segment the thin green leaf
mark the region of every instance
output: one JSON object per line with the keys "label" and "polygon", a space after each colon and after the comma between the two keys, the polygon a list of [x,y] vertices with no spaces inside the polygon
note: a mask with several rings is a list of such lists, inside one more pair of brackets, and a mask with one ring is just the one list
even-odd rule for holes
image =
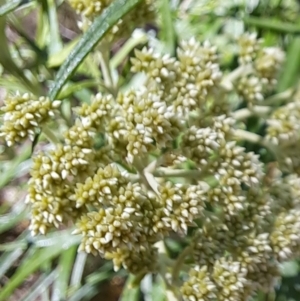
{"label": "thin green leaf", "polygon": [[32,241],[33,244],[38,247],[48,247],[52,246],[53,247],[57,245],[62,249],[67,249],[74,245],[78,244],[82,240],[81,239],[80,235],[73,235],[71,234],[74,229],[69,229],[71,230],[65,230],[58,233],[57,231],[50,233],[45,237],[41,237],[33,238]]}
{"label": "thin green leaf", "polygon": [[59,260],[59,265],[58,267],[59,271],[59,275],[56,280],[54,284],[53,289],[52,301],[55,301],[66,300],[68,291],[70,277],[72,270],[77,249],[77,246],[73,246],[67,250],[62,253]]}
{"label": "thin green leaf", "polygon": [[[26,278],[40,268],[44,263],[49,261],[56,257],[63,252],[76,243],[78,242],[72,239],[69,235],[68,242],[64,237],[64,244],[59,240],[55,240],[60,243],[53,244],[51,248],[50,247],[38,249],[35,247],[28,251],[28,256],[26,256],[26,260],[24,259],[19,267],[13,276],[11,277],[9,282],[4,286],[0,292],[0,301],[8,300],[11,295],[18,286],[25,281]],[[49,243],[53,242],[54,237],[47,242]],[[59,236],[57,232],[55,234]]]}
{"label": "thin green leaf", "polygon": [[282,92],[286,90],[292,86],[296,83],[299,77],[300,71],[300,37],[295,37],[289,46],[287,52],[286,61],[283,68],[283,71],[280,78],[279,79],[278,88],[277,92]]}
{"label": "thin green leaf", "polygon": [[137,37],[131,37],[113,57],[110,62],[110,67],[113,69],[117,68],[125,59],[132,50],[133,49],[137,46],[141,44],[145,44],[148,40],[148,36],[144,33],[142,33]]}
{"label": "thin green leaf", "polygon": [[100,289],[95,286],[90,284],[85,284],[77,291],[74,294],[74,295],[69,298],[68,301],[79,301],[90,300],[97,294],[99,290]]}
{"label": "thin green leaf", "polygon": [[37,270],[44,261],[49,260],[54,257],[58,255],[58,254],[61,250],[58,249],[50,251],[50,249],[42,249],[38,250],[21,265],[16,272],[10,279],[10,280],[2,289],[0,293],[0,299],[1,301],[8,300],[11,295],[18,286],[25,281],[26,278],[31,274]]}
{"label": "thin green leaf", "polygon": [[8,0],[6,3],[0,6],[0,17],[3,16],[7,15],[9,13],[14,11],[24,5],[29,5],[27,4],[33,1],[31,0]]}
{"label": "thin green leaf", "polygon": [[0,7],[0,16],[3,16],[13,11],[20,6],[20,4],[24,1],[22,0],[9,0],[9,1]]}
{"label": "thin green leaf", "polygon": [[18,175],[18,169],[20,164],[24,161],[30,157],[31,151],[30,147],[28,147],[26,146],[22,151],[19,156],[18,156],[10,162],[9,166],[5,169],[5,172],[1,173],[0,178],[0,188],[4,187],[9,181]]}
{"label": "thin green leaf", "polygon": [[80,286],[84,269],[87,257],[87,253],[83,252],[79,252],[76,258],[71,277],[70,286],[75,287],[75,288]]}
{"label": "thin green leaf", "polygon": [[299,34],[300,32],[300,26],[292,23],[287,22],[283,22],[276,19],[264,18],[260,17],[256,17],[250,16],[252,17],[247,17],[242,20],[246,23],[244,24],[255,26],[263,29],[272,30],[277,32],[286,33]]}
{"label": "thin green leaf", "polygon": [[152,291],[152,300],[159,301],[166,301],[166,297],[167,293],[166,290],[166,286],[165,282],[161,276],[159,275],[157,275],[155,280],[153,284]]}
{"label": "thin green leaf", "polygon": [[109,277],[113,272],[113,265],[111,261],[108,261],[104,263],[99,270],[91,274],[86,277],[86,282],[94,285],[109,278]]}
{"label": "thin green leaf", "polygon": [[71,297],[69,297],[68,301],[78,301],[89,300],[99,292],[99,283],[106,280],[110,278],[112,271],[112,263],[110,262],[106,262],[99,270],[86,277],[86,284],[85,284],[78,289]]}
{"label": "thin green leaf", "polygon": [[[19,222],[24,219],[26,215],[26,211],[24,209],[22,212],[18,213],[11,213],[6,215],[0,216],[0,234],[12,228]],[[0,251],[1,249],[1,244],[0,246]]]}
{"label": "thin green leaf", "polygon": [[58,276],[59,274],[57,269],[53,271],[49,274],[50,275],[40,277],[36,282],[31,288],[27,295],[22,298],[23,301],[30,301],[35,300],[46,291]]}
{"label": "thin green leaf", "polygon": [[124,286],[124,288],[121,296],[119,300],[120,301],[135,301],[139,300],[139,293],[140,291],[139,286],[135,285],[135,280],[136,280],[135,276],[131,275],[130,274]]}
{"label": "thin green leaf", "polygon": [[5,77],[0,78],[0,86],[5,88],[8,92],[12,92],[19,91],[20,93],[24,93],[28,92],[28,88],[22,83],[19,82],[15,77],[11,76],[7,76],[4,78]]}
{"label": "thin green leaf", "polygon": [[18,240],[16,241],[10,242],[2,244],[0,244],[0,250],[1,252],[5,251],[6,252],[10,252],[19,248],[23,250],[25,250],[28,246],[28,244],[26,240]]}
{"label": "thin green leaf", "polygon": [[174,24],[172,18],[172,11],[170,5],[170,1],[168,0],[160,0],[160,9],[161,23],[161,27],[160,31],[162,40],[165,44],[165,49],[167,53],[174,54],[175,50],[175,39],[176,41],[175,35]]}
{"label": "thin green leaf", "polygon": [[53,101],[57,97],[60,91],[64,85],[70,77],[76,70],[83,60],[113,26],[120,19],[138,4],[141,0],[116,0],[99,16],[95,20],[72,51],[67,59],[58,72],[53,86],[50,92],[50,97]]}
{"label": "thin green leaf", "polygon": [[0,278],[10,269],[18,258],[23,254],[23,250],[21,248],[17,248],[12,252],[7,252],[3,254],[0,258]]}
{"label": "thin green leaf", "polygon": [[48,8],[48,21],[50,25],[49,28],[49,39],[48,44],[49,54],[56,53],[62,49],[63,47],[62,41],[60,35],[59,24],[58,20],[56,4],[54,0],[47,0]]}
{"label": "thin green leaf", "polygon": [[47,53],[46,49],[42,49],[37,45],[35,41],[30,38],[28,34],[24,29],[24,25],[16,15],[12,14],[7,16],[7,20],[9,25],[24,39],[31,48],[37,57],[40,62],[44,62],[47,58]]}
{"label": "thin green leaf", "polygon": [[39,3],[38,15],[37,19],[37,23],[36,36],[35,40],[37,44],[41,49],[45,49],[47,44],[47,39],[48,35],[50,28],[49,30],[50,25],[48,21],[48,13],[47,0],[40,0]]}
{"label": "thin green leaf", "polygon": [[[6,33],[6,17],[4,16],[0,16],[0,42],[1,48],[0,63],[6,71],[15,77],[31,92],[35,94],[35,93],[39,93],[39,87],[34,86],[28,79],[24,74],[22,69],[17,66],[12,57],[10,52],[7,38]],[[4,3],[0,0],[0,4]]]}
{"label": "thin green leaf", "polygon": [[62,99],[67,98],[73,94],[74,93],[83,89],[94,87],[100,84],[96,80],[90,79],[88,80],[86,80],[70,84],[71,85],[66,85],[62,91],[59,94],[57,98],[58,99]]}
{"label": "thin green leaf", "polygon": [[31,156],[33,153],[36,145],[38,144],[41,133],[39,133],[35,134],[35,135],[31,145]]}
{"label": "thin green leaf", "polygon": [[50,54],[47,63],[47,67],[51,68],[58,67],[65,61],[79,40],[78,36],[77,38],[76,38],[67,44],[66,45],[65,44],[63,49],[57,52]]}

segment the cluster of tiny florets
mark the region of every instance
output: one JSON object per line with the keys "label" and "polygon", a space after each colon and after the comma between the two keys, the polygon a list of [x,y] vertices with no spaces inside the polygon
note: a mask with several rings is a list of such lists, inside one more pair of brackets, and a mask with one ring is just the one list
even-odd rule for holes
{"label": "cluster of tiny florets", "polygon": [[[131,69],[133,73],[143,73],[144,82],[137,88],[111,94],[97,93],[91,100],[74,109],[74,124],[64,133],[57,133],[61,143],[34,155],[27,200],[31,207],[31,234],[44,234],[52,228],[74,223],[74,233],[82,236],[80,250],[112,260],[116,270],[122,267],[137,275],[161,272],[159,243],[170,234],[189,238],[189,273],[183,270],[180,290],[183,300],[195,301],[204,300],[245,301],[261,290],[270,291],[278,279],[280,263],[296,258],[300,251],[300,199],[299,184],[300,159],[296,149],[299,144],[299,108],[297,96],[288,104],[270,110],[270,117],[265,119],[266,135],[262,137],[263,145],[276,159],[272,174],[257,153],[248,151],[239,135],[247,126],[235,117],[236,104],[229,102],[229,95],[244,96],[240,104],[244,109],[264,100],[266,88],[271,91],[284,56],[280,49],[262,48],[262,42],[254,34],[243,36],[240,40],[239,66],[229,92],[227,83],[231,75],[224,75],[218,63],[217,49],[208,42],[199,43],[194,38],[180,43],[175,57],[163,55],[148,47],[135,51]],[[6,101],[2,133],[9,145],[31,135],[51,116],[58,103],[25,95]],[[70,1],[85,16],[93,16],[101,12],[109,3],[102,1]],[[257,138],[257,134],[244,131],[250,135],[250,142]],[[43,111],[39,111],[36,103],[42,104]]]}
{"label": "cluster of tiny florets", "polygon": [[8,146],[12,146],[16,143],[22,142],[27,138],[33,141],[36,134],[40,132],[41,126],[55,116],[55,110],[60,106],[61,102],[57,101],[51,102],[48,97],[37,97],[29,93],[21,94],[17,93],[14,95],[9,95],[5,98],[2,110],[5,113],[3,118],[4,124],[0,128],[0,136],[3,136]]}
{"label": "cluster of tiny florets", "polygon": [[297,150],[300,145],[299,127],[300,127],[299,119],[300,115],[300,109],[299,92],[291,98],[291,102],[288,103],[275,109],[267,120],[267,128],[266,139],[271,143],[272,143],[277,150],[277,159],[279,164],[283,171],[300,174],[300,162]]}
{"label": "cluster of tiny florets", "polygon": [[131,60],[133,65],[131,69],[134,72],[145,72],[150,81],[149,88],[159,90],[163,99],[170,105],[169,110],[176,113],[184,116],[189,112],[201,107],[205,105],[205,100],[210,93],[214,92],[214,88],[218,86],[222,75],[218,62],[218,57],[216,53],[216,48],[205,42],[202,45],[194,39],[183,42],[177,50],[177,55],[178,59],[173,58],[168,55],[162,55],[155,53],[153,49],[142,48],[142,51],[136,51],[136,57]]}
{"label": "cluster of tiny florets", "polygon": [[269,93],[277,83],[277,76],[280,69],[285,58],[284,52],[280,49],[275,47],[262,47],[262,40],[257,38],[257,34],[254,33],[250,34],[245,34],[240,37],[238,42],[240,47],[239,58],[239,62],[242,67],[246,67],[241,77],[238,79],[236,84],[238,93],[251,105],[263,102],[265,94]]}
{"label": "cluster of tiny florets", "polygon": [[[142,27],[149,22],[153,22],[156,16],[155,11],[155,1],[151,0],[145,0],[140,3],[132,10],[126,15],[116,23],[106,36],[107,40],[109,41],[115,40],[119,38],[127,38],[133,31],[137,27]],[[97,16],[101,15],[108,6],[112,4],[113,0],[68,0],[69,4],[73,7],[76,12],[81,15],[82,19],[79,25],[84,30],[89,27],[91,23]]]}

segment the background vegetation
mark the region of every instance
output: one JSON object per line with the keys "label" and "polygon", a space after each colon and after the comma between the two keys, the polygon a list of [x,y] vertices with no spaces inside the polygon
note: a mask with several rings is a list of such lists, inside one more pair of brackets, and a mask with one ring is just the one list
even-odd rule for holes
{"label": "background vegetation", "polygon": [[[118,272],[113,271],[112,263],[84,253],[77,253],[79,242],[78,237],[69,235],[73,230],[65,229],[50,233],[46,237],[39,236],[32,238],[28,230],[28,209],[25,204],[25,200],[29,169],[31,165],[31,155],[34,145],[28,142],[9,149],[1,140],[0,185],[1,189],[0,212],[0,300],[49,300],[54,301],[105,300],[109,301],[116,300],[128,301],[143,300],[166,300],[165,287],[162,280],[158,277],[147,276],[138,287],[122,269]],[[0,2],[0,97],[3,101],[6,92],[17,91],[50,94],[51,98],[68,99],[63,102],[61,110],[62,115],[67,121],[70,107],[83,102],[100,88],[103,78],[99,69],[93,62],[93,57],[89,54],[92,46],[96,44],[110,26],[129,10],[134,1],[128,1],[121,9],[117,2],[104,17],[93,24],[94,30],[83,35],[77,25],[78,17],[65,0],[46,0],[34,1],[10,0]],[[235,38],[247,31],[256,31],[264,40],[265,46],[277,45],[284,49],[287,54],[284,68],[275,91],[282,92],[298,84],[300,71],[300,3],[295,0],[258,0],[254,1],[230,0],[193,0],[175,1],[159,0],[158,11],[159,25],[136,31],[132,37],[116,42],[112,50],[112,58],[109,63],[112,69],[118,68],[120,85],[134,84],[130,70],[128,56],[132,55],[135,47],[140,48],[148,42],[165,52],[174,53],[178,40],[194,36],[201,41],[208,40],[222,50],[221,65],[227,68],[234,69],[237,65]],[[300,301],[300,274],[298,261],[291,261],[282,266],[282,283],[277,286],[273,294],[260,294],[255,300]],[[179,254],[183,246],[175,239],[170,238],[166,241],[170,254]],[[56,119],[54,127],[60,127],[61,121]],[[40,143],[46,142],[45,137],[40,136]]]}

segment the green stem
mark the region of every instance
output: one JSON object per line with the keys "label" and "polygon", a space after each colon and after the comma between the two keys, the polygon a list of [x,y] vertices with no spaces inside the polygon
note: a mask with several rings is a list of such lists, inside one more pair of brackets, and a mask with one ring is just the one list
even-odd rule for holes
{"label": "green stem", "polygon": [[176,285],[176,284],[178,281],[178,280],[182,265],[183,265],[186,258],[186,257],[192,253],[192,248],[191,246],[187,246],[179,256],[176,261],[173,268],[172,275],[172,283]]}
{"label": "green stem", "polygon": [[100,53],[99,56],[100,63],[103,76],[105,84],[107,87],[108,88],[112,88],[114,86],[109,66],[107,63],[107,59],[105,55],[102,53]]}
{"label": "green stem", "polygon": [[163,178],[174,177],[193,178],[197,178],[202,177],[206,175],[206,170],[202,171],[203,170],[185,170],[175,169],[171,169],[163,168],[165,169],[160,169],[156,170],[153,174],[155,177],[159,177]]}
{"label": "green stem", "polygon": [[284,101],[289,101],[292,97],[294,93],[294,88],[291,88],[283,92],[276,94],[265,99],[263,102],[266,105],[275,105]]}
{"label": "green stem", "polygon": [[255,116],[264,117],[266,116],[271,112],[272,108],[268,106],[255,106],[250,109],[248,108],[244,108],[236,111],[232,113],[232,117],[236,120],[243,120],[252,116],[255,115]]}
{"label": "green stem", "polygon": [[260,144],[264,145],[265,144],[264,139],[263,137],[257,134],[243,130],[239,129],[236,129],[234,133],[235,138],[239,140],[245,140],[253,143]]}
{"label": "green stem", "polygon": [[110,61],[109,54],[109,44],[105,43],[102,44],[100,48],[99,59],[101,69],[104,81],[105,86],[110,93],[116,98],[118,92],[114,83],[110,66],[109,61]]}
{"label": "green stem", "polygon": [[278,147],[272,143],[264,139],[265,138],[257,134],[243,130],[239,129],[236,129],[234,133],[235,138],[238,140],[245,140],[252,143],[257,144],[259,144],[263,146],[273,153],[277,158],[278,155]]}
{"label": "green stem", "polygon": [[234,70],[226,76],[224,78],[221,83],[221,87],[226,91],[232,91],[234,87],[234,82],[239,78],[248,74],[252,71],[253,67],[249,64],[248,65],[244,65],[240,66]]}
{"label": "green stem", "polygon": [[54,54],[60,51],[63,47],[62,41],[60,35],[59,25],[56,4],[54,0],[47,0],[48,7],[48,11],[49,31],[49,37],[52,41],[48,41],[49,55]]}
{"label": "green stem", "polygon": [[161,21],[162,19],[160,30],[161,41],[163,41],[165,45],[165,49],[166,53],[172,54],[173,56],[175,51],[176,37],[174,26],[174,23],[172,19],[172,13],[171,5],[169,0],[163,0],[159,1],[160,4],[158,9],[160,13]]}
{"label": "green stem", "polygon": [[55,145],[59,144],[60,142],[56,135],[51,131],[49,127],[45,126],[42,129],[42,131],[45,136],[48,140],[50,142]]}
{"label": "green stem", "polygon": [[113,69],[117,68],[125,59],[132,50],[133,49],[137,46],[141,44],[145,44],[148,40],[148,38],[146,34],[141,34],[140,36],[136,37],[131,37],[113,57],[110,62],[110,67]]}
{"label": "green stem", "polygon": [[242,20],[248,25],[252,25],[263,29],[272,30],[277,32],[286,33],[299,34],[300,32],[300,26],[292,23],[287,22],[283,22],[276,20],[268,18],[255,17],[251,16],[252,17],[247,17]]}
{"label": "green stem", "polygon": [[169,301],[177,301],[181,298],[179,298],[178,287],[175,286],[171,283],[169,275],[169,270],[170,266],[173,266],[173,261],[169,258],[163,239],[155,244],[155,246],[158,250],[159,254],[159,273],[164,281],[166,286],[166,299]]}

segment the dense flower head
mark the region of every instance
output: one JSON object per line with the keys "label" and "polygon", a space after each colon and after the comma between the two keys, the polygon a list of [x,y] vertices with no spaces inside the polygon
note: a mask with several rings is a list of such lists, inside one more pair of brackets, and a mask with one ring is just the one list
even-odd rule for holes
{"label": "dense flower head", "polygon": [[300,136],[299,135],[299,131],[300,125],[299,121],[300,115],[300,102],[295,101],[290,103],[275,110],[272,114],[267,122],[268,125],[267,130],[267,138],[273,143],[281,147],[288,146],[295,143],[299,141]]}
{"label": "dense flower head", "polygon": [[299,209],[292,209],[286,212],[283,212],[277,217],[274,225],[274,229],[271,233],[271,238],[270,236],[271,243],[276,255],[278,261],[285,261],[293,259],[299,257],[299,246],[300,238],[299,234],[300,222],[300,213]]}
{"label": "dense flower head", "polygon": [[239,39],[239,52],[238,57],[240,65],[246,67],[245,71],[240,78],[238,78],[235,84],[239,95],[251,106],[264,101],[264,96],[274,89],[274,88],[277,83],[277,78],[280,70],[285,59],[285,54],[280,48],[274,47],[262,47],[262,40],[257,38],[255,33],[241,35]]}
{"label": "dense flower head", "polygon": [[[155,1],[151,0],[145,0],[140,3],[132,10],[115,24],[112,28],[106,35],[106,41],[112,41],[116,40],[120,38],[126,38],[130,36],[133,31],[136,27],[142,27],[148,22],[152,22],[156,19],[155,8]],[[107,7],[113,3],[113,0],[68,0],[69,4],[73,7],[77,14],[80,14],[82,19],[79,24],[82,29],[85,30],[89,27],[91,23],[95,18],[103,13]]]}
{"label": "dense flower head", "polygon": [[112,0],[101,1],[97,0],[69,0],[70,5],[75,9],[77,13],[80,13],[87,17],[90,17],[101,14],[106,7],[110,4],[111,4]]}
{"label": "dense flower head", "polygon": [[204,301],[212,300],[210,301],[216,300],[217,294],[217,288],[211,277],[210,273],[208,271],[208,267],[204,265],[203,267],[197,266],[191,269],[189,273],[189,279],[185,282],[181,288],[181,292],[183,296],[184,300],[194,301],[201,300],[206,300]]}
{"label": "dense flower head", "polygon": [[239,80],[237,88],[240,94],[250,103],[258,103],[262,101],[264,99],[263,94],[263,87],[260,78],[254,76],[250,76],[248,77],[244,77]]}
{"label": "dense flower head", "polygon": [[17,93],[14,95],[9,95],[4,99],[5,105],[1,108],[4,113],[4,122],[0,129],[0,136],[3,136],[8,146],[12,146],[16,143],[20,142],[29,137],[32,141],[42,125],[55,116],[55,110],[60,106],[61,102],[57,101],[51,102],[49,98],[43,96],[37,97],[29,93],[21,94]]}
{"label": "dense flower head", "polygon": [[[119,91],[117,87],[108,87],[112,94],[101,91],[73,110],[73,124],[63,133],[58,134],[59,141],[50,148],[34,154],[27,200],[31,207],[31,231],[33,235],[44,234],[52,228],[73,224],[75,234],[82,235],[80,250],[112,260],[116,271],[122,267],[137,275],[167,271],[166,281],[174,281],[180,288],[183,299],[191,301],[205,300],[246,301],[260,290],[270,291],[277,281],[280,262],[296,258],[300,253],[299,225],[300,203],[299,181],[300,162],[297,145],[300,145],[298,123],[298,103],[295,97],[287,104],[268,108],[269,118],[257,113],[258,125],[261,132],[266,128],[265,137],[249,131],[250,125],[242,119],[245,111],[248,116],[256,115],[256,106],[265,101],[265,96],[272,91],[284,54],[277,49],[265,49],[254,33],[240,38],[239,65],[230,85],[227,80],[233,76],[220,70],[217,49],[208,42],[198,42],[194,38],[179,43],[176,58],[147,47],[136,51],[131,61],[133,73],[143,73],[139,87]],[[26,95],[6,102],[3,129],[7,141],[18,142],[19,126],[27,127],[25,136],[29,136],[47,120],[59,103]],[[187,244],[189,260],[184,261],[179,254],[178,261],[163,261],[159,245],[167,236],[173,236]],[[71,1],[82,14],[91,19],[110,3],[102,1]],[[47,107],[36,115],[35,101]],[[177,263],[185,265],[182,273],[176,278]],[[39,119],[37,123],[31,122],[31,115]],[[261,148],[252,147],[256,143],[262,143]],[[272,161],[274,168],[269,168],[268,160]],[[258,154],[265,151],[267,159]],[[170,277],[169,272],[173,267],[175,271]]]}
{"label": "dense flower head", "polygon": [[205,196],[206,189],[208,189],[207,185],[203,184],[195,185],[190,185],[190,186],[178,184],[173,185],[171,182],[168,182],[160,186],[159,190],[161,197],[161,201],[163,209],[163,215],[162,222],[165,228],[172,230],[176,232],[185,233],[187,232],[188,226],[193,224],[193,220],[203,215]]}
{"label": "dense flower head", "polygon": [[277,82],[276,78],[274,78],[274,74],[277,74],[281,67],[283,62],[284,62],[285,56],[284,52],[279,48],[273,47],[263,48],[262,50],[255,61],[255,70],[261,79],[264,84],[270,84],[271,86],[276,84]]}
{"label": "dense flower head", "polygon": [[217,60],[217,56],[215,47],[210,47],[210,43],[206,42],[202,45],[192,38],[188,41],[182,42],[182,46],[178,50],[178,59],[171,57],[167,54],[163,55],[157,53],[152,49],[143,48],[142,51],[136,51],[136,57],[131,60],[133,65],[131,69],[134,72],[145,72],[150,81],[150,87],[153,89],[159,89],[163,99],[165,100],[171,111],[181,115],[185,115],[190,111],[195,110],[200,106],[204,105],[204,101],[209,93],[213,91],[214,87],[218,85],[222,75]]}

